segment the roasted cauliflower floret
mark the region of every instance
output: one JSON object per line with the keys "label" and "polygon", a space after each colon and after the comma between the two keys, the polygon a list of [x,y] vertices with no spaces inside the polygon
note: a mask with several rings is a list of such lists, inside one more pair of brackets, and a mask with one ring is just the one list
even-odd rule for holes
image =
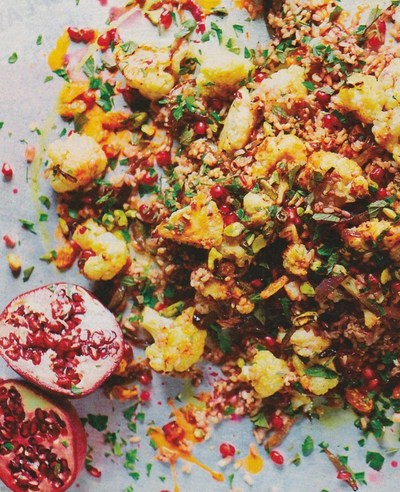
{"label": "roasted cauliflower floret", "polygon": [[70,119],[79,114],[83,113],[88,109],[87,105],[81,97],[89,88],[89,81],[72,81],[65,84],[60,91],[58,101],[58,113],[64,118]]}
{"label": "roasted cauliflower floret", "polygon": [[50,161],[48,169],[50,184],[55,191],[60,193],[72,191],[88,185],[95,179],[101,177],[107,166],[107,158],[101,147],[93,138],[75,133],[72,133],[66,140],[59,139],[49,145],[47,151],[48,156]]}
{"label": "roasted cauliflower floret", "polygon": [[308,251],[304,244],[300,243],[294,243],[289,245],[286,249],[283,254],[283,266],[288,273],[301,277],[306,277],[309,269],[314,257],[314,251],[312,250]]}
{"label": "roasted cauliflower floret", "polygon": [[255,157],[257,162],[252,167],[252,174],[256,177],[269,177],[275,169],[278,163],[285,162],[289,171],[297,166],[302,166],[306,163],[307,157],[305,144],[301,139],[294,135],[288,134],[284,134],[274,137],[266,137],[261,143],[258,148]]}
{"label": "roasted cauliflower floret", "polygon": [[385,109],[392,109],[399,106],[400,98],[400,58],[394,58],[390,63],[381,73],[378,79],[379,84],[381,89],[385,92]]}
{"label": "roasted cauliflower floret", "polygon": [[120,272],[127,262],[129,254],[126,241],[112,233],[107,231],[104,227],[96,223],[93,219],[89,219],[75,230],[72,238],[82,250],[87,250],[92,251],[94,255],[88,257],[83,266],[82,273],[90,280],[110,280]]}
{"label": "roasted cauliflower floret", "polygon": [[325,350],[331,345],[331,341],[327,338],[317,334],[311,329],[307,330],[304,328],[300,328],[294,332],[290,339],[291,344],[292,343],[294,352],[300,356],[310,358],[314,357],[319,354]]}
{"label": "roasted cauliflower floret", "polygon": [[333,98],[333,102],[341,108],[347,111],[355,113],[362,122],[367,124],[372,123],[376,116],[382,109],[385,103],[386,99],[385,93],[381,85],[373,75],[367,75],[359,73],[354,73],[347,79],[346,86],[341,89],[336,97]]}
{"label": "roasted cauliflower floret", "polygon": [[278,106],[288,110],[288,103],[299,102],[305,100],[307,96],[307,90],[304,85],[306,72],[303,68],[297,65],[292,65],[290,68],[279,70],[264,80],[258,85],[253,93],[254,98],[260,98],[264,103],[266,112],[269,113],[272,106]]}
{"label": "roasted cauliflower floret", "polygon": [[200,70],[196,80],[196,83],[202,95],[208,97],[226,97],[238,90],[240,82],[247,78],[250,73],[254,70],[254,66],[250,61],[223,48],[219,47],[206,54],[202,57]]}
{"label": "roasted cauliflower floret", "polygon": [[213,201],[208,201],[207,196],[200,192],[189,205],[179,210],[172,213],[171,216],[159,224],[155,230],[156,235],[164,238],[173,240],[177,242],[207,249],[220,245],[222,241],[222,236],[224,224],[222,216],[218,209],[217,204]]}
{"label": "roasted cauliflower floret", "polygon": [[304,389],[316,395],[324,395],[339,384],[339,375],[335,373],[335,368],[334,364],[325,358],[319,359],[317,358],[312,360],[309,364],[305,365],[299,357],[295,355],[292,360],[294,368],[300,377],[300,383]]}
{"label": "roasted cauliflower floret", "polygon": [[151,100],[157,100],[165,96],[173,88],[175,81],[174,76],[167,70],[171,70],[171,54],[169,49],[165,47],[156,47],[148,45],[143,45],[136,48],[133,53],[126,53],[122,47],[118,46],[115,51],[116,60],[128,83],[132,88],[136,89],[145,97]]}
{"label": "roasted cauliflower floret", "polygon": [[146,349],[146,356],[148,357],[150,365],[155,371],[162,372],[182,372],[190,369],[192,365],[198,362],[203,354],[207,332],[203,330],[196,328],[192,321],[193,319],[194,308],[187,308],[175,319],[165,318],[152,308],[147,306],[143,309],[141,326],[153,336],[155,342]]}
{"label": "roasted cauliflower floret", "polygon": [[266,223],[269,216],[269,212],[275,204],[273,200],[265,194],[249,192],[244,196],[243,201],[243,209],[245,213],[249,218],[248,223],[255,226],[260,226]]}
{"label": "roasted cauliflower floret", "polygon": [[390,256],[395,262],[400,263],[400,226],[384,220],[373,219],[373,220],[364,222],[356,227],[342,230],[342,238],[346,246],[353,249],[359,253],[363,253],[374,250],[376,247],[380,250],[388,251]]}
{"label": "roasted cauliflower floret", "polygon": [[378,144],[380,145],[393,154],[394,160],[398,163],[400,163],[400,106],[398,106],[388,111],[381,111],[376,117],[373,124],[372,131]]}
{"label": "roasted cauliflower floret", "polygon": [[260,397],[265,398],[274,394],[283,388],[285,384],[285,380],[290,374],[289,367],[285,361],[276,357],[269,351],[264,350],[266,351],[259,351],[252,360],[250,365],[245,365],[242,369],[240,376],[241,380],[249,382],[260,396]]}
{"label": "roasted cauliflower floret", "polygon": [[[354,161],[335,153],[322,151],[319,151],[312,154],[309,158],[306,166],[299,174],[298,181],[300,185],[310,191],[317,187],[323,187],[323,195],[330,199],[336,204],[349,203],[353,202],[358,198],[367,196],[369,192],[367,179],[363,175],[362,168]],[[328,177],[324,176],[329,172]]]}
{"label": "roasted cauliflower floret", "polygon": [[248,89],[243,86],[238,92],[230,108],[224,123],[224,126],[220,134],[219,147],[223,150],[230,152],[243,148],[248,141],[255,123],[255,107],[252,107],[250,95]]}

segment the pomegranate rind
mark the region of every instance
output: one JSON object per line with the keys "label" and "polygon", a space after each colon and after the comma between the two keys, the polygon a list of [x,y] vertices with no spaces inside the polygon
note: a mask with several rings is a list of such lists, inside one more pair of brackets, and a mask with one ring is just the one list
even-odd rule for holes
{"label": "pomegranate rind", "polygon": [[25,379],[45,390],[72,398],[85,396],[99,387],[116,369],[123,356],[124,349],[123,336],[121,329],[113,314],[98,301],[89,291],[78,285],[63,283],[54,283],[27,292],[13,299],[6,307],[0,316],[0,354],[11,368]]}
{"label": "pomegranate rind", "polygon": [[[19,380],[0,381],[0,390],[14,388],[20,395],[25,414],[24,421],[30,420],[30,417],[35,417],[35,410],[38,409],[49,412],[51,410],[58,414],[65,425],[57,439],[47,442],[37,433],[35,437],[39,444],[51,450],[61,461],[62,457],[67,460],[70,473],[62,486],[56,488],[58,492],[62,492],[70,487],[75,481],[82,469],[85,461],[87,446],[87,437],[80,418],[75,409],[69,402],[58,397],[46,395],[36,388],[32,387],[27,383]],[[8,466],[10,462],[15,456],[15,450],[19,448],[15,445],[13,450],[8,454],[0,453],[0,478],[13,492],[32,490],[20,487]],[[41,479],[38,491],[43,492],[54,492],[55,487],[47,478],[37,472]],[[19,429],[10,440],[23,446],[29,445],[26,438],[21,435]],[[4,423],[4,411],[0,406],[0,429]],[[0,447],[4,449],[4,445],[9,441],[0,435]],[[32,469],[37,463],[33,462]]]}

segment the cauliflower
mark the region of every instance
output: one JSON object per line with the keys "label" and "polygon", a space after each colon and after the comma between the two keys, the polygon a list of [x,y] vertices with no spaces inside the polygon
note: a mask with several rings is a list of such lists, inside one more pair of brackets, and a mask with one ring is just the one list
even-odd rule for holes
{"label": "cauliflower", "polygon": [[257,393],[263,398],[271,396],[283,388],[285,384],[285,380],[290,374],[289,367],[285,361],[276,357],[270,352],[270,351],[264,350],[266,351],[259,351],[252,360],[250,365],[245,365],[242,369],[240,376],[239,376],[241,380],[248,382],[252,385]]}
{"label": "cauliflower", "polygon": [[399,105],[400,97],[400,58],[394,58],[390,63],[381,73],[378,79],[379,84],[381,89],[385,92],[385,109],[393,109]]}
{"label": "cauliflower", "polygon": [[166,70],[171,69],[171,54],[169,49],[165,47],[156,47],[148,45],[144,45],[137,47],[132,53],[124,51],[124,45],[119,45],[115,51],[115,56],[118,64],[127,81],[128,85],[137,90],[145,97],[151,100],[157,100],[167,95],[174,85],[175,81],[174,76]]}
{"label": "cauliflower", "polygon": [[300,383],[304,389],[316,395],[324,395],[339,384],[339,375],[335,375],[335,365],[326,358],[314,359],[306,366],[296,354],[292,360],[294,368],[300,377]]}
{"label": "cauliflower", "polygon": [[295,243],[289,245],[283,253],[283,266],[288,273],[301,277],[306,277],[310,266],[313,260],[314,256],[314,250],[308,251],[304,244],[300,243]]}
{"label": "cauliflower", "polygon": [[75,133],[73,133],[65,140],[60,139],[50,144],[47,151],[50,161],[48,168],[50,183],[54,190],[59,193],[72,191],[89,184],[95,179],[101,176],[107,166],[107,158],[101,147],[93,138]]}
{"label": "cauliflower", "polygon": [[269,216],[269,212],[275,204],[275,202],[265,194],[249,192],[244,196],[243,201],[243,207],[245,214],[249,217],[248,224],[256,226],[261,226],[265,224]]}
{"label": "cauliflower", "polygon": [[222,236],[224,224],[222,216],[215,202],[211,201],[207,203],[207,197],[204,193],[199,193],[188,206],[172,213],[170,217],[166,219],[157,226],[155,232],[158,236],[178,242],[207,249],[220,245],[222,241]]}
{"label": "cauliflower", "polygon": [[236,97],[231,106],[225,120],[223,128],[220,135],[219,147],[223,150],[230,152],[243,148],[247,143],[255,123],[255,109],[251,104],[250,94],[247,88],[243,87],[237,93]]}
{"label": "cauliflower", "polygon": [[292,343],[294,352],[300,356],[309,358],[314,357],[319,354],[325,350],[331,345],[331,341],[329,339],[319,335],[316,335],[312,329],[306,330],[305,328],[301,328],[296,330],[290,338],[290,342]]}
{"label": "cauliflower", "polygon": [[376,117],[373,123],[372,131],[378,144],[380,145],[393,154],[394,160],[398,163],[400,163],[400,106],[398,106],[388,111],[381,111]]}
{"label": "cauliflower", "polygon": [[215,249],[221,254],[223,258],[229,259],[235,262],[238,267],[244,267],[250,264],[254,257],[249,255],[246,251],[241,245],[243,241],[243,236],[233,237],[229,237],[224,235],[221,244]]}
{"label": "cauliflower", "polygon": [[256,161],[252,168],[252,174],[256,177],[269,177],[275,169],[278,163],[285,161],[288,165],[288,172],[297,166],[301,166],[305,164],[307,159],[305,143],[295,135],[290,135],[283,134],[275,137],[266,137],[259,146],[255,155]]}
{"label": "cauliflower", "polygon": [[249,74],[254,70],[254,66],[250,61],[223,48],[219,47],[204,55],[201,61],[201,65],[199,73],[197,77],[196,82],[201,94],[208,97],[222,97],[226,98],[229,94],[233,94],[239,87],[239,83],[248,77]]}
{"label": "cauliflower", "polygon": [[258,85],[253,94],[253,98],[260,98],[264,103],[267,114],[271,110],[272,106],[277,106],[288,110],[291,102],[299,102],[305,100],[307,96],[307,90],[303,83],[305,82],[305,69],[297,65],[292,65],[290,68],[279,70],[264,80]]}
{"label": "cauliflower", "polygon": [[[322,181],[321,185],[324,189],[323,194],[331,197],[335,204],[349,203],[354,202],[356,198],[361,198],[367,196],[369,192],[367,179],[363,175],[362,168],[354,161],[335,153],[322,151],[312,153],[305,167],[300,173],[298,177],[298,181],[300,185],[310,191]],[[329,175],[328,179],[321,179],[328,173],[329,171]]]}
{"label": "cauliflower", "polygon": [[381,250],[388,251],[390,256],[395,262],[400,263],[400,226],[384,220],[373,219],[373,220],[364,222],[358,226],[348,229],[343,229],[342,238],[346,246],[355,250],[360,253],[372,251],[376,248]]}
{"label": "cauliflower", "polygon": [[337,96],[333,98],[333,102],[341,108],[350,112],[354,112],[361,121],[367,124],[372,123],[376,116],[382,109],[385,103],[386,97],[382,86],[373,75],[366,75],[359,73],[354,73],[347,79],[346,86],[340,90]]}
{"label": "cauliflower", "polygon": [[89,88],[89,81],[72,81],[65,84],[62,88],[59,94],[58,103],[58,113],[64,118],[70,119],[79,114],[83,113],[87,109],[87,105],[81,97]]}
{"label": "cauliflower", "polygon": [[207,332],[203,330],[196,328],[192,321],[194,311],[193,307],[187,308],[174,320],[161,316],[157,311],[147,306],[143,309],[141,326],[152,335],[154,339],[154,343],[146,348],[146,356],[148,357],[150,365],[155,371],[162,372],[182,372],[188,370],[194,364],[198,362],[203,354]]}
{"label": "cauliflower", "polygon": [[85,262],[83,268],[83,273],[89,280],[110,280],[118,274],[125,265],[128,259],[129,254],[126,242],[107,230],[102,226],[97,224],[93,219],[89,219],[75,230],[72,238],[79,246],[83,250],[93,251],[94,255],[89,257]]}

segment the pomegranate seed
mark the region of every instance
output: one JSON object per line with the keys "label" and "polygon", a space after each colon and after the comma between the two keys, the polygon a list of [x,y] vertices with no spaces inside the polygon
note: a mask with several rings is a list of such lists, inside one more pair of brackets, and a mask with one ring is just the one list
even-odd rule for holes
{"label": "pomegranate seed", "polygon": [[197,22],[202,21],[202,20],[204,16],[202,9],[192,0],[186,0],[185,7],[186,9],[190,11],[193,17]]}
{"label": "pomegranate seed", "polygon": [[180,441],[184,438],[185,434],[185,430],[180,427],[179,426],[176,421],[172,421],[163,426],[162,429],[164,433],[166,440],[171,443],[176,445],[180,443]]}
{"label": "pomegranate seed", "polygon": [[222,215],[230,214],[229,213],[233,210],[231,205],[227,204],[224,204],[220,206],[219,209]]}
{"label": "pomegranate seed", "polygon": [[328,104],[330,102],[331,98],[331,96],[327,93],[321,90],[318,90],[315,94],[315,96],[318,102],[324,105]]}
{"label": "pomegranate seed", "polygon": [[82,37],[81,30],[75,27],[68,27],[67,32],[69,37],[71,41],[78,43],[79,43],[82,41]]}
{"label": "pomegranate seed", "polygon": [[213,110],[218,111],[222,110],[223,106],[224,106],[223,101],[219,99],[214,98],[210,100],[210,105]]}
{"label": "pomegranate seed", "polygon": [[210,188],[210,193],[211,197],[215,200],[224,200],[226,199],[228,195],[228,191],[223,186],[217,185],[215,185]]}
{"label": "pomegranate seed", "polygon": [[219,450],[220,453],[223,458],[235,456],[236,450],[234,446],[232,444],[224,442],[220,445]]}
{"label": "pomegranate seed", "polygon": [[100,478],[102,474],[102,473],[99,469],[92,466],[92,465],[88,465],[87,464],[86,469],[90,475],[96,478]]}
{"label": "pomegranate seed", "polygon": [[297,214],[297,209],[294,207],[286,207],[285,210],[287,217],[286,223],[289,224],[294,224],[295,226],[299,226],[302,224],[302,220]]}
{"label": "pomegranate seed", "polygon": [[168,29],[171,27],[173,19],[170,11],[164,9],[161,14],[160,17],[160,23],[164,29]]}
{"label": "pomegranate seed", "polygon": [[253,287],[255,289],[261,289],[263,286],[263,280],[261,279],[253,279],[250,283],[251,287]]}
{"label": "pomegranate seed", "polygon": [[155,213],[153,209],[144,204],[141,204],[139,208],[139,212],[144,222],[150,223],[154,220],[155,216]]}
{"label": "pomegranate seed", "polygon": [[92,90],[87,90],[81,95],[81,99],[85,104],[88,107],[86,108],[90,108],[93,107],[96,101],[96,92]]}
{"label": "pomegranate seed", "polygon": [[391,288],[393,292],[399,293],[400,291],[400,281],[396,281],[391,284]]}
{"label": "pomegranate seed", "polygon": [[336,115],[332,114],[327,114],[323,116],[322,121],[323,126],[327,129],[332,130],[337,129],[342,127],[342,125],[340,121]]}
{"label": "pomegranate seed", "polygon": [[3,238],[4,243],[7,248],[14,248],[17,242],[8,235],[4,235]]}
{"label": "pomegranate seed", "polygon": [[166,167],[171,165],[171,153],[168,151],[159,151],[156,155],[156,161],[158,165],[162,167]]}
{"label": "pomegranate seed", "polygon": [[95,37],[95,31],[92,29],[83,29],[80,31],[81,37],[83,42],[87,44],[93,41]]}
{"label": "pomegranate seed", "polygon": [[106,50],[110,47],[111,43],[115,42],[116,38],[116,30],[115,28],[107,31],[98,37],[97,42],[98,45],[102,51]]}
{"label": "pomegranate seed", "polygon": [[236,213],[235,212],[231,212],[225,215],[224,215],[223,219],[225,226],[232,224],[236,222],[239,222],[239,219]]}
{"label": "pomegranate seed", "polygon": [[376,375],[375,371],[371,368],[370,367],[366,367],[362,369],[362,374],[365,379],[370,380],[374,379]]}
{"label": "pomegranate seed", "polygon": [[377,22],[377,24],[378,30],[381,35],[385,35],[386,33],[386,22],[384,20],[380,19]]}
{"label": "pomegranate seed", "polygon": [[339,480],[343,480],[346,481],[350,479],[351,477],[351,476],[350,472],[344,470],[340,470],[337,475],[337,477]]}
{"label": "pomegranate seed", "polygon": [[371,50],[376,51],[383,45],[384,40],[379,36],[377,34],[373,34],[368,40],[367,42],[368,46]]}
{"label": "pomegranate seed", "polygon": [[140,395],[140,399],[145,402],[146,402],[150,401],[151,397],[151,395],[149,391],[145,390],[146,391],[142,391]]}
{"label": "pomegranate seed", "polygon": [[196,29],[196,33],[204,34],[204,33],[206,30],[206,26],[204,22],[200,22],[199,24],[198,22]]}
{"label": "pomegranate seed", "polygon": [[278,465],[282,465],[284,462],[284,458],[282,455],[282,454],[275,450],[274,450],[270,452],[270,457],[273,462]]}
{"label": "pomegranate seed", "polygon": [[6,181],[10,181],[12,179],[13,175],[13,171],[11,167],[8,163],[3,163],[2,168],[2,172],[3,176]]}
{"label": "pomegranate seed", "polygon": [[271,426],[276,430],[281,430],[283,427],[284,422],[281,416],[274,414],[271,419]]}
{"label": "pomegranate seed", "polygon": [[275,346],[276,344],[276,340],[273,338],[269,336],[265,336],[264,339],[264,340],[269,347],[271,348]]}
{"label": "pomegranate seed", "polygon": [[140,180],[141,183],[148,186],[152,186],[153,185],[157,182],[158,178],[158,174],[155,172],[146,171],[146,172],[144,175]]}
{"label": "pomegranate seed", "polygon": [[152,380],[152,376],[151,373],[144,373],[139,376],[139,382],[144,385],[146,385],[150,384]]}
{"label": "pomegranate seed", "polygon": [[375,166],[371,171],[369,175],[370,179],[375,182],[375,183],[380,184],[382,183],[385,177],[386,173],[386,171],[382,168],[378,166]]}
{"label": "pomegranate seed", "polygon": [[381,187],[383,188],[379,188],[375,195],[376,198],[379,199],[384,199],[390,196],[390,192],[385,188]]}
{"label": "pomegranate seed", "polygon": [[264,72],[259,72],[255,75],[254,80],[257,83],[261,83],[267,76]]}
{"label": "pomegranate seed", "polygon": [[199,121],[194,124],[194,130],[197,135],[204,135],[207,133],[207,129],[208,127],[206,123],[202,121]]}
{"label": "pomegranate seed", "polygon": [[377,389],[379,385],[379,380],[378,378],[374,378],[370,380],[369,380],[367,384],[367,388],[369,391],[373,391]]}

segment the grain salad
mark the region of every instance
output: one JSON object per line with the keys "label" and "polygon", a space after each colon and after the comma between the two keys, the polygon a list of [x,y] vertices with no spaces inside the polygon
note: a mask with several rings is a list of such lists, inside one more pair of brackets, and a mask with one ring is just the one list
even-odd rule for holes
{"label": "grain salad", "polygon": [[[187,460],[194,445],[207,439],[215,423],[247,415],[254,424],[254,435],[276,465],[284,463],[278,448],[294,424],[303,417],[318,417],[322,403],[334,407],[351,406],[360,431],[380,437],[400,415],[400,200],[400,10],[397,0],[349,12],[339,0],[236,2],[253,20],[264,16],[272,37],[247,47],[246,25],[221,23],[229,12],[217,2],[171,1],[130,1],[120,9],[112,9],[106,31],[69,26],[48,59],[52,71],[64,79],[56,110],[70,128],[66,134],[48,144],[43,173],[57,196],[57,246],[43,258],[62,271],[75,268],[94,285],[94,293],[113,311],[123,328],[127,349],[117,371],[105,386],[108,397],[124,400],[138,399],[135,381],[150,381],[152,372],[189,379],[196,388],[203,381],[202,362],[216,364],[222,372],[208,391],[197,394],[201,405],[173,409],[173,420],[149,430],[160,460],[174,464],[178,456]],[[357,491],[359,478],[325,446],[320,446],[337,469],[338,478]],[[132,34],[138,15],[157,28],[159,38],[169,42],[141,40]],[[228,462],[236,453],[226,442],[220,454]],[[254,446],[249,455],[257,467],[258,451]],[[143,359],[132,356],[138,347],[144,350]]]}

